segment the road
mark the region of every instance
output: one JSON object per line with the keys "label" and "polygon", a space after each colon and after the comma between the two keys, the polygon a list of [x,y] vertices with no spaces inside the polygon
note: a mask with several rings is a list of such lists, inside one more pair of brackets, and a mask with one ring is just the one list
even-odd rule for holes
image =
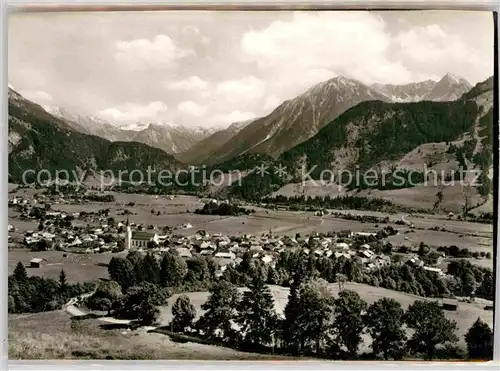
{"label": "road", "polygon": [[[75,317],[79,317],[84,316],[89,314],[76,307],[76,304],[89,297],[93,295],[95,291],[90,293],[84,294],[77,297],[72,298],[63,306],[63,310],[65,310],[70,316]],[[128,325],[132,323],[132,320],[126,320],[118,319],[111,317],[99,317],[98,320],[107,324],[117,324]],[[150,327],[149,325],[148,329],[154,329],[157,327]]]}

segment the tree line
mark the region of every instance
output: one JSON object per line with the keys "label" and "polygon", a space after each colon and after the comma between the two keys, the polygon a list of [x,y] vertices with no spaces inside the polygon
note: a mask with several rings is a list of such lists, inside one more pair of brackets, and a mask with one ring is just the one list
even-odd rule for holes
{"label": "tree line", "polygon": [[[355,292],[341,289],[338,298],[332,298],[324,286],[325,271],[335,275],[334,282],[350,280],[359,272],[345,259],[336,259],[335,265],[318,270],[328,259],[307,259],[298,253],[286,253],[277,261],[276,268],[271,268],[247,254],[239,266],[229,267],[219,279],[215,274],[216,266],[212,259],[198,257],[185,261],[173,250],[158,258],[151,254],[130,253],[126,258],[112,258],[108,268],[111,280],[100,283],[85,304],[91,309],[104,310],[120,318],[135,320],[144,325],[157,323],[160,313],[159,309],[173,293],[209,289],[210,297],[202,307],[203,313],[196,322],[196,311],[186,295],[181,295],[172,307],[173,320],[169,327],[173,331],[184,332],[231,344],[245,350],[281,352],[287,354],[308,355],[338,359],[370,358],[399,359],[411,357],[440,358],[464,357],[456,346],[456,324],[446,318],[442,309],[436,301],[417,301],[405,312],[398,303],[385,298],[369,306]],[[39,277],[28,277],[21,262],[9,278],[9,312],[20,313],[59,309],[70,297],[93,291],[95,286],[89,283],[69,285],[62,270],[59,282]],[[470,359],[490,357],[491,339],[489,326],[478,319],[466,337]],[[413,290],[421,284],[407,265],[401,265],[402,282],[394,279],[396,271],[380,272],[380,285],[389,280],[394,280],[395,288]],[[270,283],[291,287],[283,318],[277,316],[266,280]],[[372,338],[372,354],[358,354],[364,333]],[[467,276],[471,267],[464,263],[458,263],[452,270],[457,277]],[[250,289],[240,294],[236,286],[246,286]],[[408,339],[406,329],[412,329],[415,333]],[[423,294],[443,295],[441,292],[427,292]]]}
{"label": "tree line", "polygon": [[261,202],[271,205],[284,205],[297,210],[321,210],[330,208],[331,209],[349,209],[364,210],[386,212],[394,212],[401,211],[402,207],[396,205],[390,201],[381,198],[377,198],[358,196],[340,196],[336,197],[324,196],[309,197],[304,195],[287,197],[282,195],[277,195],[274,197],[264,197]]}
{"label": "tree line", "polygon": [[18,262],[12,274],[8,278],[8,313],[33,313],[60,309],[70,298],[92,291],[94,284],[90,282],[71,284],[68,283],[65,271],[61,270],[58,281],[50,278],[45,278],[38,276],[32,276],[28,277],[27,271],[22,262]]}

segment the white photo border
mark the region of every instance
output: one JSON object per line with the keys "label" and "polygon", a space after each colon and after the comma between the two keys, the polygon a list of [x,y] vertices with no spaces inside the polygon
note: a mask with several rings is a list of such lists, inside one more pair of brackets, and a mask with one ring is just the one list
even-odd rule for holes
{"label": "white photo border", "polygon": [[[0,130],[0,173],[4,181],[0,183],[0,226],[8,224],[8,148],[7,144],[8,136],[8,56],[8,13],[16,11],[33,11],[90,10],[94,8],[120,10],[127,8],[135,10],[196,9],[219,9],[229,8],[237,10],[256,9],[262,10],[271,9],[356,9],[389,9],[408,10],[412,9],[441,10],[475,10],[500,12],[500,0],[453,1],[413,0],[400,1],[390,0],[347,0],[343,1],[333,0],[320,1],[282,0],[273,1],[251,0],[230,0],[208,1],[198,0],[168,1],[154,0],[144,1],[124,0],[120,1],[98,0],[79,1],[75,0],[58,1],[44,0],[1,0],[0,9],[1,13],[0,24],[2,67],[0,77],[1,116],[2,124]],[[187,370],[210,370],[233,369],[250,370],[330,369],[363,370],[367,366],[382,370],[397,367],[401,369],[414,370],[431,367],[436,370],[477,369],[498,369],[500,365],[500,322],[498,316],[500,312],[498,300],[495,300],[494,323],[494,361],[483,363],[449,362],[390,362],[286,361],[173,361],[82,361],[70,360],[48,361],[8,361],[8,316],[6,302],[8,294],[8,252],[7,245],[2,245],[0,259],[0,272],[5,279],[0,283],[0,294],[4,299],[1,309],[1,327],[0,370],[54,370],[81,369],[110,370],[157,370],[164,369]],[[498,257],[498,239],[497,234],[500,226],[497,216],[497,223],[494,227],[495,234],[494,238],[495,280],[499,281],[500,261]],[[495,51],[496,107],[498,111],[498,47]],[[498,195],[499,190],[498,171],[497,167],[496,178],[497,213],[500,205]],[[0,228],[0,240],[7,241],[7,228]],[[496,299],[500,298],[500,285],[496,284]]]}

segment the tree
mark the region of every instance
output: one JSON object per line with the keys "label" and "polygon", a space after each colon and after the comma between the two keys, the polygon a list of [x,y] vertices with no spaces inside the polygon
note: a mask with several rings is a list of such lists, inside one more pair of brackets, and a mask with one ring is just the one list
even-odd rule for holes
{"label": "tree", "polygon": [[259,347],[259,346],[272,344],[276,330],[278,321],[274,305],[274,301],[271,292],[262,279],[258,278],[254,278],[249,286],[249,290],[243,294],[243,299],[240,303],[239,310],[239,315],[237,320],[246,342],[250,345]]}
{"label": "tree", "polygon": [[142,261],[142,266],[143,280],[148,282],[157,284],[160,280],[160,268],[156,258],[153,254],[149,253],[148,252]]}
{"label": "tree", "polygon": [[472,201],[471,201],[473,194],[473,190],[471,186],[467,186],[463,186],[462,189],[462,194],[464,201],[462,208],[463,219],[466,220],[469,214],[469,212],[472,207]]}
{"label": "tree", "polygon": [[429,254],[430,250],[430,248],[426,245],[422,241],[419,246],[418,255],[422,257],[423,257]]}
{"label": "tree", "polygon": [[305,283],[300,287],[298,306],[299,308],[297,320],[299,330],[299,337],[302,350],[307,345],[314,343],[316,352],[321,353],[321,346],[326,337],[328,328],[331,326],[330,320],[333,309],[333,299],[328,292],[325,285],[318,281]]}
{"label": "tree", "polygon": [[154,249],[158,247],[158,245],[154,240],[153,242],[152,240],[147,242],[147,246],[146,246],[148,250]]}
{"label": "tree", "polygon": [[14,297],[11,295],[9,295],[8,298],[8,313],[15,313],[16,309],[16,305]]}
{"label": "tree", "polygon": [[382,298],[368,307],[367,312],[364,317],[365,324],[372,339],[372,348],[374,355],[382,354],[385,360],[392,358],[398,360],[402,358],[404,350],[406,338],[405,332],[403,328],[403,323],[404,311],[399,303],[393,299],[389,298]]}
{"label": "tree", "polygon": [[470,360],[491,360],[493,357],[493,332],[487,323],[483,322],[479,317],[475,322],[469,329],[465,336],[465,340],[467,344],[468,355]]}
{"label": "tree", "polygon": [[195,308],[187,295],[180,295],[172,307],[172,316],[173,314],[172,326],[175,331],[185,332],[187,327],[192,327],[193,321],[196,317],[196,312]]}
{"label": "tree", "polygon": [[210,272],[207,260],[200,256],[194,258],[186,260],[187,267],[187,271],[186,275],[185,280],[193,282],[206,282],[210,280]]}
{"label": "tree", "polygon": [[268,269],[267,283],[272,285],[276,285],[280,283],[280,279],[279,275],[277,271],[274,267],[270,266]]}
{"label": "tree", "polygon": [[418,352],[424,352],[426,359],[432,360],[435,355],[437,346],[456,343],[458,339],[455,333],[457,326],[455,321],[448,320],[445,316],[444,311],[436,301],[424,301],[418,300],[409,306],[408,310],[405,314],[404,318],[407,325],[415,331],[408,344],[411,350]]}
{"label": "tree", "polygon": [[237,310],[240,299],[239,293],[235,287],[226,281],[222,281],[213,285],[210,290],[210,295],[208,299],[201,307],[205,312],[199,320],[199,327],[208,337],[215,338],[219,338],[225,341],[230,340],[234,334],[232,327],[232,321],[236,319],[237,315]]}
{"label": "tree", "polygon": [[21,285],[27,282],[28,277],[26,269],[23,263],[22,262],[18,262],[14,270],[13,275],[15,279]]}
{"label": "tree", "polygon": [[120,317],[130,319],[137,319],[142,325],[150,325],[155,322],[159,314],[159,310],[157,307],[165,304],[169,296],[168,292],[159,288],[157,285],[148,282],[144,282],[137,286],[130,287],[117,305],[116,315]]}
{"label": "tree", "polygon": [[362,300],[358,293],[350,290],[344,290],[339,293],[339,297],[334,300],[334,309],[335,317],[333,327],[338,338],[338,343],[346,348],[350,358],[354,358],[357,356],[358,348],[362,340],[361,336],[364,326],[362,317],[362,313],[366,307],[366,302]]}
{"label": "tree", "polygon": [[339,290],[340,291],[344,291],[344,286],[347,279],[346,275],[341,273],[337,273],[336,276],[336,281],[338,282]]}
{"label": "tree", "polygon": [[46,251],[50,249],[50,246],[47,240],[43,239],[42,239],[37,242],[38,243],[33,244],[32,250],[35,251],[39,252],[40,251]]}
{"label": "tree", "polygon": [[117,282],[121,286],[123,291],[125,291],[136,283],[136,276],[134,271],[134,267],[129,259],[114,257],[110,260],[108,267],[108,273],[111,279],[112,280]]}
{"label": "tree", "polygon": [[67,290],[67,278],[64,270],[62,269],[59,276],[59,281],[60,291],[62,295],[65,295]]}
{"label": "tree", "polygon": [[476,281],[475,277],[472,271],[468,270],[465,274],[463,274],[461,278],[462,280],[463,290],[464,294],[470,297],[472,297],[474,294],[478,285]]}
{"label": "tree", "polygon": [[160,282],[162,285],[171,287],[175,286],[179,286],[180,283],[182,283],[184,278],[187,273],[187,265],[183,258],[180,257],[176,250],[172,251],[169,251],[164,255],[160,264]]}
{"label": "tree", "polygon": [[140,251],[134,250],[128,253],[126,258],[132,265],[135,276],[135,281],[138,283],[144,281],[143,264],[143,256]]}
{"label": "tree", "polygon": [[107,281],[100,282],[94,294],[87,300],[87,304],[91,309],[98,310],[105,310],[109,313],[116,305],[120,300],[123,296],[122,291],[120,285],[116,282],[111,280]]}
{"label": "tree", "polygon": [[284,310],[284,315],[285,317],[281,324],[281,338],[285,347],[293,351],[297,356],[300,352],[299,332],[298,319],[297,321],[300,312],[299,301],[299,290],[300,282],[294,281],[291,285],[287,303]]}

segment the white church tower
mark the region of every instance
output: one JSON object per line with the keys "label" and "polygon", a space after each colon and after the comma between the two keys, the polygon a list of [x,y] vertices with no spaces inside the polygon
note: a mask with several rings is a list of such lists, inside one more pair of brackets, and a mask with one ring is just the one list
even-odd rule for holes
{"label": "white church tower", "polygon": [[130,250],[132,242],[132,230],[130,226],[129,219],[127,218],[126,226],[126,230],[125,245],[126,250]]}

